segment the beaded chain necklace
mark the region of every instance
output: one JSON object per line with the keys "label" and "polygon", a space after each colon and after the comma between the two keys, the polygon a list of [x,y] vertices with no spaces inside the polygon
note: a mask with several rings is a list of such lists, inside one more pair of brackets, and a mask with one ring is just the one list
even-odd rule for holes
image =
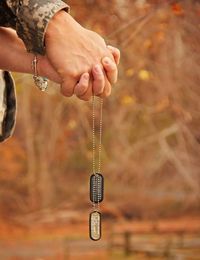
{"label": "beaded chain necklace", "polygon": [[[99,132],[98,157],[96,159],[96,150],[97,150],[96,144],[95,117],[95,98],[93,95],[92,102],[92,155],[92,174],[90,177],[90,199],[92,203],[92,210],[89,216],[89,234],[91,239],[95,241],[98,241],[101,237],[101,221],[100,204],[103,200],[104,192],[104,178],[102,174],[101,173],[101,159],[102,137],[103,115],[103,99],[100,98],[100,107]],[[96,160],[97,159],[98,159],[97,168],[96,165]]]}

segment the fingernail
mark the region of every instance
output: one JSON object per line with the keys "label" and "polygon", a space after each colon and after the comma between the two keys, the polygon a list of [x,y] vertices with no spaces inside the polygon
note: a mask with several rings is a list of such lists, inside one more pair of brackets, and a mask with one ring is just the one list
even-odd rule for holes
{"label": "fingernail", "polygon": [[94,68],[95,72],[100,73],[101,73],[101,68],[99,64],[97,64],[97,66],[96,64]]}
{"label": "fingernail", "polygon": [[112,64],[112,60],[111,62],[110,58],[107,57],[103,59],[103,63],[106,65],[111,65]]}

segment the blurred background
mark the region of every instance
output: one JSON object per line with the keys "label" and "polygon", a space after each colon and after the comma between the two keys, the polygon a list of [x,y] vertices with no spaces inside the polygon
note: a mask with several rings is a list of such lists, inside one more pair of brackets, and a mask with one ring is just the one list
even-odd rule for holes
{"label": "blurred background", "polygon": [[112,95],[104,101],[103,122],[103,132],[102,169],[105,179],[105,198],[101,208],[103,217],[103,234],[101,242],[91,242],[88,237],[88,215],[91,209],[88,181],[92,170],[92,134],[91,130],[92,116],[91,102],[84,102],[74,98],[64,98],[59,93],[59,87],[51,84],[47,94],[37,91],[30,75],[14,74],[18,101],[18,111],[16,128],[14,136],[0,146],[0,260],[25,260],[112,259],[172,259],[187,260],[200,259],[200,85],[200,2],[196,0],[174,1],[160,0],[67,0],[71,8],[71,14],[84,26],[101,34],[109,44],[116,46],[121,50],[121,63],[119,67],[119,81],[113,89]]}

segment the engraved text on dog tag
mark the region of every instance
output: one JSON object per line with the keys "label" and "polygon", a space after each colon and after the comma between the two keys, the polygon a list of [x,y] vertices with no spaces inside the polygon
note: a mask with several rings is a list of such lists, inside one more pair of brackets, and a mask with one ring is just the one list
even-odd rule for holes
{"label": "engraved text on dog tag", "polygon": [[101,213],[97,211],[94,211],[90,213],[89,225],[90,233],[90,238],[95,241],[99,240],[101,237]]}
{"label": "engraved text on dog tag", "polygon": [[103,174],[97,173],[96,174],[92,174],[90,178],[90,200],[94,203],[99,203],[103,201],[104,185],[104,179],[102,175]]}

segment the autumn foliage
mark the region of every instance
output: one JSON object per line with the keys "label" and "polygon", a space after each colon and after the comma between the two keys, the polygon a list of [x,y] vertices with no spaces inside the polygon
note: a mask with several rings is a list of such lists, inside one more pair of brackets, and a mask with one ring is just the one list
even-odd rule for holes
{"label": "autumn foliage", "polygon": [[[200,167],[200,101],[200,5],[198,1],[104,1],[100,0],[92,1],[67,1],[71,6],[71,13],[85,26],[96,31],[105,37],[107,42],[120,48],[122,57],[119,69],[119,80],[112,93],[111,97],[106,100],[104,105],[103,146],[103,170],[106,181],[106,197],[104,206],[109,217],[119,216],[125,218],[154,218],[199,213]],[[3,216],[7,215],[12,216],[44,208],[53,208],[69,203],[74,210],[87,210],[89,206],[88,199],[88,179],[91,172],[91,103],[79,101],[75,98],[65,98],[58,94],[58,86],[52,85],[48,94],[40,93],[33,85],[31,76],[15,74],[18,99],[18,113],[16,130],[14,136],[5,143],[0,145],[0,211]]]}

